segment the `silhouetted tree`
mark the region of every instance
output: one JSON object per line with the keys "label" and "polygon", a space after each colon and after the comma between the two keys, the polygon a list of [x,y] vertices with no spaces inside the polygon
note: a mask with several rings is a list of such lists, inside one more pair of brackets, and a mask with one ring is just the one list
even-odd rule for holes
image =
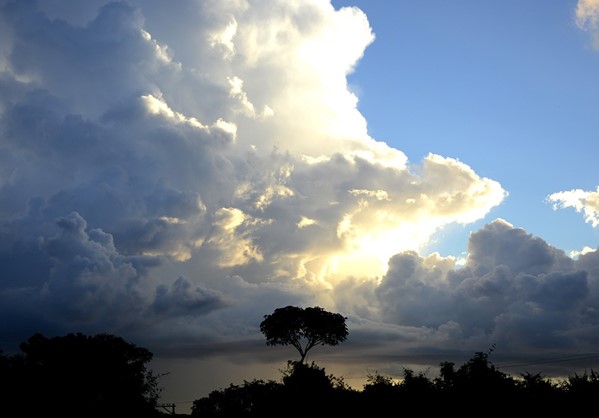
{"label": "silhouetted tree", "polygon": [[299,362],[304,363],[308,351],[318,345],[329,345],[334,346],[346,339],[348,335],[348,330],[345,322],[346,318],[338,313],[329,312],[320,307],[311,307],[303,308],[292,306],[277,308],[271,315],[266,315],[260,325],[260,329],[267,339],[267,345],[291,345],[297,349],[301,357]]}
{"label": "silhouetted tree", "polygon": [[433,399],[436,395],[437,390],[435,384],[422,372],[415,373],[413,370],[404,368],[403,380],[399,384],[399,393],[402,399],[408,399],[411,403],[415,403]]}
{"label": "silhouetted tree", "polygon": [[145,367],[151,361],[152,355],[147,349],[125,342],[122,338],[106,334],[88,336],[78,333],[61,337],[47,338],[40,334],[34,334],[25,342],[20,345],[21,353],[2,360],[2,395],[10,395],[10,404],[2,407],[11,407],[11,416],[20,416],[49,415],[66,417],[81,416],[91,417],[110,416],[139,416],[150,417],[158,414],[155,408],[160,391],[157,381],[158,377]]}
{"label": "silhouetted tree", "polygon": [[[455,370],[453,363],[441,363],[441,373],[440,378],[437,382],[437,387],[444,391],[440,394],[446,401],[451,399],[470,408],[474,408],[484,404],[493,404],[496,411],[507,412],[512,408],[516,408],[518,401],[518,393],[515,379],[497,369],[488,358],[493,348],[487,352],[476,352],[472,358]],[[475,409],[471,412],[479,411]]]}
{"label": "silhouetted tree", "polygon": [[288,361],[288,367],[283,377],[285,405],[293,405],[293,416],[341,416],[354,415],[356,411],[353,405],[357,403],[357,392],[348,387],[342,379],[326,373],[325,369],[317,366],[314,362],[310,365],[299,362]]}
{"label": "silhouetted tree", "polygon": [[488,353],[480,352],[476,352],[473,357],[459,368],[455,374],[455,383],[459,389],[466,391],[473,391],[479,393],[488,393],[494,390],[502,390],[515,385],[515,381],[508,375],[498,370],[489,359],[489,355],[493,350],[492,348]]}
{"label": "silhouetted tree", "polygon": [[440,368],[439,377],[434,380],[434,382],[438,389],[445,393],[454,392],[457,378],[456,376],[455,363],[451,362],[440,362]]}

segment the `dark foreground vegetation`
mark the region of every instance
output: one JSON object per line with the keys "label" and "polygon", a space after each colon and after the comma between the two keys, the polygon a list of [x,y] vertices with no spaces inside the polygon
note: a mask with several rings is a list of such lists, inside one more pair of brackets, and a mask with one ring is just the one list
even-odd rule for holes
{"label": "dark foreground vegetation", "polygon": [[10,356],[0,355],[0,416],[9,418],[24,417],[88,417],[92,418],[121,417],[148,417],[161,416],[156,409],[159,392],[158,377],[146,368],[153,356],[150,351],[126,342],[122,338],[106,334],[88,336],[78,333],[59,337],[47,338],[40,334],[35,334],[19,346],[22,353]]}
{"label": "dark foreground vegetation", "polygon": [[477,352],[470,360],[456,369],[453,363],[443,362],[440,366],[439,377],[432,379],[423,374],[405,368],[403,379],[396,383],[391,378],[376,374],[372,376],[362,390],[351,389],[339,378],[326,374],[322,367],[290,361],[281,382],[257,380],[247,381],[242,385],[231,385],[227,388],[211,392],[208,396],[194,401],[191,416],[204,417],[234,417],[369,416],[374,417],[411,415],[432,416],[444,414],[463,416],[552,416],[588,413],[596,409],[599,398],[599,375],[593,371],[579,375],[575,374],[562,381],[555,382],[538,374],[525,373],[516,378],[500,372],[490,361],[487,353]]}
{"label": "dark foreground vegetation", "polygon": [[[538,374],[525,373],[514,377],[499,371],[489,359],[490,352],[479,352],[458,368],[451,362],[441,362],[438,377],[432,378],[405,368],[403,379],[397,382],[378,373],[371,375],[361,390],[351,389],[341,378],[326,374],[325,369],[314,364],[308,365],[301,361],[289,361],[280,381],[254,380],[212,391],[209,395],[194,401],[191,415],[199,417],[286,417],[391,416],[447,414],[465,416],[494,416],[501,415],[524,416],[588,414],[597,408],[599,396],[599,375],[592,370],[581,375],[574,374],[561,381],[553,381]],[[148,350],[129,343],[118,337],[102,334],[90,337],[79,333],[49,339],[36,333],[20,346],[22,353],[10,356],[0,354],[0,417],[133,417],[140,418],[163,417],[169,414],[158,403],[160,392],[159,377],[146,368],[153,355]]]}

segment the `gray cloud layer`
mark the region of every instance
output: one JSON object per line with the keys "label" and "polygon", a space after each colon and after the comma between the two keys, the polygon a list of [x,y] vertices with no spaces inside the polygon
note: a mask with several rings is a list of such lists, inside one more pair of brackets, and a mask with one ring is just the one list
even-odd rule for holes
{"label": "gray cloud layer", "polygon": [[261,339],[257,326],[263,315],[286,304],[317,305],[347,314],[353,339],[348,346],[362,348],[360,337],[366,338],[373,355],[380,343],[382,350],[481,350],[496,342],[507,352],[574,350],[593,351],[597,348],[599,257],[593,250],[576,259],[500,219],[472,234],[465,266],[438,255],[420,256],[418,251],[436,231],[451,223],[469,223],[483,218],[507,195],[498,182],[478,176],[468,165],[432,154],[415,166],[403,153],[369,137],[346,79],[373,38],[365,16],[357,9],[336,10],[324,1],[288,2],[190,1],[167,7],[167,1],[85,2],[69,9],[68,2],[0,1],[0,261],[3,269],[0,284],[0,338],[4,344],[17,344],[34,332],[110,332],[136,339],[158,353],[208,355],[228,344],[250,352]]}

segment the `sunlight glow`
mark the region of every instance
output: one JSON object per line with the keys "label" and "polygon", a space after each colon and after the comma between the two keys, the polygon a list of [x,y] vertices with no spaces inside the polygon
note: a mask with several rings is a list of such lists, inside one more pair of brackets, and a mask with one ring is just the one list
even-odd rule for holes
{"label": "sunlight glow", "polygon": [[250,234],[251,226],[258,221],[236,208],[221,208],[216,212],[211,235],[205,240],[205,244],[209,244],[220,250],[220,255],[218,259],[218,265],[221,267],[229,267],[247,264],[251,261],[262,261],[263,257],[261,251],[252,241]]}

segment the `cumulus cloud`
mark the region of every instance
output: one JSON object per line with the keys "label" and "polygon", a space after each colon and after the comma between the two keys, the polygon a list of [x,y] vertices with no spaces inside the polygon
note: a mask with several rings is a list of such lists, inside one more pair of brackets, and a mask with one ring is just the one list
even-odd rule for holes
{"label": "cumulus cloud", "polygon": [[4,1],[0,1],[0,258],[3,268],[0,283],[0,306],[3,340],[17,343],[33,332],[110,332],[137,338],[158,353],[213,354],[224,346],[249,351],[260,337],[257,326],[263,315],[282,305],[318,305],[348,314],[353,334],[368,341],[388,341],[409,348],[441,346],[481,348],[477,345],[499,340],[511,348],[591,344],[590,327],[596,326],[597,256],[591,250],[574,261],[558,250],[503,221],[495,221],[471,236],[468,260],[461,268],[453,258],[418,253],[441,228],[454,223],[466,224],[481,220],[508,195],[498,181],[482,177],[464,162],[434,154],[414,163],[401,151],[370,137],[347,80],[374,37],[365,15],[357,8],[334,9],[328,1],[192,1],[176,3],[148,0],[124,2]]}
{"label": "cumulus cloud", "polygon": [[558,192],[551,194],[547,197],[548,201],[553,203],[553,209],[568,208],[573,208],[578,212],[584,215],[585,222],[592,224],[593,228],[599,226],[599,186],[596,191],[585,191],[581,189],[575,189],[567,191]]}
{"label": "cumulus cloud", "polygon": [[[343,307],[373,321],[365,327],[359,319],[354,326],[362,333],[376,335],[383,331],[393,338],[370,337],[383,346],[388,354],[400,349],[404,352],[416,351],[433,353],[440,349],[478,351],[497,345],[504,353],[519,354],[533,353],[538,356],[558,351],[576,353],[592,350],[596,343],[598,289],[597,274],[597,251],[591,251],[574,260],[541,239],[513,226],[504,220],[497,219],[471,235],[466,263],[462,266],[456,266],[455,259],[436,255],[422,256],[413,251],[401,252],[389,260],[389,269],[378,284],[368,286],[355,280],[349,281],[337,288],[338,299]],[[350,292],[362,294],[361,300],[349,297]]]}
{"label": "cumulus cloud", "polygon": [[[48,3],[3,1],[4,55],[2,110],[2,176],[0,180],[3,223],[3,257],[7,262],[4,292],[25,288],[52,296],[81,317],[95,318],[92,306],[118,304],[165,315],[184,315],[186,310],[201,315],[220,305],[218,289],[235,294],[224,279],[233,276],[252,284],[292,282],[300,294],[303,286],[329,288],[349,273],[375,277],[385,272],[388,257],[401,250],[420,248],[437,229],[454,222],[468,223],[481,218],[506,195],[498,182],[479,177],[468,165],[432,154],[419,165],[411,165],[403,153],[369,137],[346,79],[374,37],[364,14],[354,7],[337,10],[323,1],[250,3],[230,2],[189,2],[176,9],[152,1],[96,3],[96,14],[90,14],[90,6],[68,10]],[[137,257],[148,266],[142,271],[128,260]]]}

